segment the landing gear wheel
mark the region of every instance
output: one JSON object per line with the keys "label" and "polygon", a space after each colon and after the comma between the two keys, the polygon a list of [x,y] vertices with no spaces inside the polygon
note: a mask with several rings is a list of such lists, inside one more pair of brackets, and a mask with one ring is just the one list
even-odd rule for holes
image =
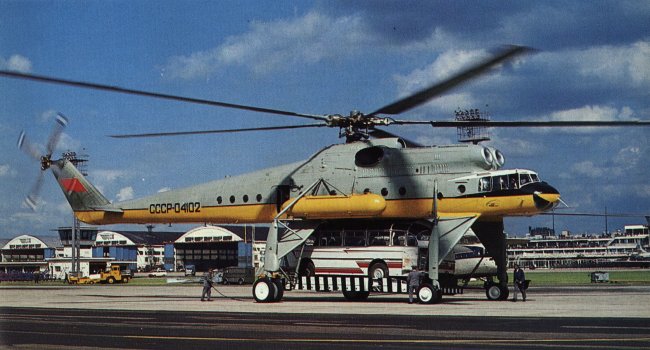
{"label": "landing gear wheel", "polygon": [[113,284],[115,283],[115,279],[112,277],[107,277],[109,278],[105,281],[109,284]]}
{"label": "landing gear wheel", "polygon": [[423,283],[419,288],[417,292],[417,296],[419,301],[424,304],[431,304],[440,303],[442,299],[442,291],[439,289],[428,283]]}
{"label": "landing gear wheel", "polygon": [[501,287],[500,289],[499,285],[494,284],[490,284],[485,288],[486,292],[487,299],[492,301],[501,300],[502,292]]}
{"label": "landing gear wheel", "polygon": [[509,295],[509,290],[507,286],[500,286],[501,290],[501,298],[498,300],[504,301],[502,300],[507,300]]}
{"label": "landing gear wheel", "polygon": [[268,277],[258,279],[253,286],[253,296],[256,302],[262,303],[266,303],[274,301],[278,294],[278,289],[275,283]]}
{"label": "landing gear wheel", "polygon": [[366,291],[349,291],[345,290],[344,289],[343,294],[346,300],[351,301],[366,301],[369,296],[370,292]]}
{"label": "landing gear wheel", "polygon": [[273,279],[273,281],[275,284],[277,291],[275,298],[274,297],[273,302],[277,302],[281,301],[282,298],[284,293],[284,285],[283,280],[278,278],[279,279]]}

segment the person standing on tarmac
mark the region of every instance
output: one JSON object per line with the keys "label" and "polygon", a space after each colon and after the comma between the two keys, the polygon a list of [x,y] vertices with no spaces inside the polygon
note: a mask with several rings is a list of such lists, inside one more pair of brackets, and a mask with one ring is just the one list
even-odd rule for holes
{"label": "person standing on tarmac", "polygon": [[408,274],[407,278],[407,282],[409,294],[409,304],[413,304],[413,293],[417,293],[418,288],[419,288],[422,272],[418,270],[417,266],[413,265],[412,268],[411,272]]}
{"label": "person standing on tarmac", "polygon": [[515,264],[514,267],[515,268],[514,273],[514,289],[513,302],[516,302],[517,300],[518,291],[521,292],[524,303],[526,300],[525,275],[524,271],[520,268],[518,264]]}
{"label": "person standing on tarmac", "polygon": [[[212,282],[213,274],[213,269],[210,269],[204,274],[203,279],[203,289],[201,299],[201,301],[212,301],[211,296],[212,285],[213,281]],[[206,298],[207,295],[207,300]]]}

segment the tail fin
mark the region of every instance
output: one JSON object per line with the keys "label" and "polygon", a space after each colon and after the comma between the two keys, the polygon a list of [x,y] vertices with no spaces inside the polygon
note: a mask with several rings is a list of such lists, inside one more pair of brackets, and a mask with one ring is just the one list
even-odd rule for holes
{"label": "tail fin", "polygon": [[65,195],[67,200],[74,211],[88,211],[102,209],[110,204],[110,201],[99,192],[79,171],[69,160],[62,159],[52,162],[51,168],[56,179]]}

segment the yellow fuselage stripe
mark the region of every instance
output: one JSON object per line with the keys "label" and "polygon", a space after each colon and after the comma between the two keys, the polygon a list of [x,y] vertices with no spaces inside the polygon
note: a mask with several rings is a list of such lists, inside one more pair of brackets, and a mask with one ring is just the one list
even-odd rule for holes
{"label": "yellow fuselage stripe", "polygon": [[[270,223],[277,214],[276,204],[254,204],[249,205],[202,207],[200,212],[186,213],[177,213],[172,211],[165,213],[152,214],[148,209],[128,209],[121,212],[95,211],[75,211],[76,216],[83,222],[98,225],[126,223],[213,223],[217,224],[236,223]],[[470,215],[479,215],[483,218],[494,217],[532,215],[539,214],[531,195],[517,195],[513,196],[456,198],[445,198],[438,200],[438,216],[443,217],[454,217]],[[432,218],[433,204],[432,199],[399,199],[386,201],[386,208],[382,213],[368,218],[388,219],[392,218],[413,219]],[[340,219],[352,218],[342,211]],[[310,217],[316,219],[317,215]]]}

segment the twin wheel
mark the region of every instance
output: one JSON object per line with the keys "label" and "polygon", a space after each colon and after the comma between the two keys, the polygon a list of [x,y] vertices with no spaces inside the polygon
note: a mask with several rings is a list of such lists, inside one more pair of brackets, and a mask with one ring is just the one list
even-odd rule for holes
{"label": "twin wheel", "polygon": [[257,302],[261,303],[278,302],[282,299],[284,291],[284,285],[281,279],[275,278],[264,277],[259,279],[254,283],[253,288],[253,296],[256,301]]}

